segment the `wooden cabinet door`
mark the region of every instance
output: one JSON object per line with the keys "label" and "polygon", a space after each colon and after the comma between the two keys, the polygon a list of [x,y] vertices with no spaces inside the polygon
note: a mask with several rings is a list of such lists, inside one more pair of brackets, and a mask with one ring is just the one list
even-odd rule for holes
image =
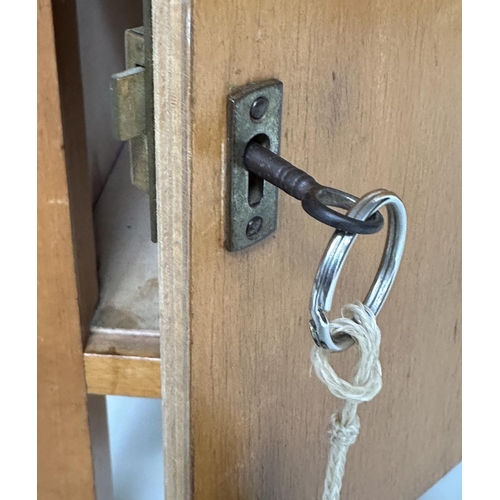
{"label": "wooden cabinet door", "polygon": [[[359,195],[383,186],[401,195],[408,210],[408,235],[403,262],[394,287],[379,317],[384,390],[372,401],[360,406],[361,434],[348,455],[343,491],[344,499],[415,499],[460,460],[461,402],[460,336],[461,204],[460,55],[461,9],[459,0],[370,0],[182,1],[152,0],[158,209],[166,499],[222,500],[287,499],[320,499],[327,456],[329,415],[341,405],[310,372],[309,299],[317,266],[333,230],[309,218],[295,199],[280,193],[278,229],[270,238],[244,251],[231,253],[224,247],[224,230],[227,139],[226,100],[231,90],[248,83],[277,77],[284,85],[281,155],[325,184]],[[385,233],[358,238],[341,277],[336,294],[336,307],[363,298],[379,264]],[[335,355],[335,367],[345,375],[355,359],[353,350]]]}

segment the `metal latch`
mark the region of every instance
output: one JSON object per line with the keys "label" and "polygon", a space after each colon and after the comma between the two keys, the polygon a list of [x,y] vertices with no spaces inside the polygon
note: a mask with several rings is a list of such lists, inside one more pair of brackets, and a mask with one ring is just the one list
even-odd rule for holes
{"label": "metal latch", "polygon": [[112,123],[114,135],[119,140],[129,142],[130,165],[131,181],[136,187],[149,194],[150,202],[151,238],[153,242],[157,242],[156,213],[156,197],[154,151],[154,142],[151,69],[147,55],[150,51],[148,41],[149,37],[145,36],[144,26],[125,30],[125,54],[126,70],[112,75],[110,87],[111,93]]}
{"label": "metal latch", "polygon": [[141,190],[149,193],[148,156],[148,149],[146,133],[146,120],[144,50],[144,32],[143,27],[125,30],[125,50],[126,70],[111,76],[111,98],[113,131],[117,139],[130,142],[130,162],[132,183]]}

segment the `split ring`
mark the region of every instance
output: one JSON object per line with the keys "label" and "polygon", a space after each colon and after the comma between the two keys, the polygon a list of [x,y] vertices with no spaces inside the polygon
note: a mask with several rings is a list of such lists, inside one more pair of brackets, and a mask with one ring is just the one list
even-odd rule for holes
{"label": "split ring", "polygon": [[[403,202],[398,196],[391,192],[383,189],[379,189],[371,192],[364,196],[348,211],[348,216],[363,221],[367,219],[386,205],[388,213],[387,236],[383,256],[373,283],[364,301],[364,306],[369,307],[376,316],[385,302],[394,282],[402,257],[405,243],[407,223],[406,212]],[[329,312],[332,305],[336,284],[346,258],[355,240],[358,235],[339,231],[335,231],[320,263],[313,286],[311,301],[311,314],[310,329],[315,343],[319,346],[332,351],[343,351],[352,345],[354,341],[348,334],[342,334],[334,337],[330,336],[329,322],[325,313]]]}

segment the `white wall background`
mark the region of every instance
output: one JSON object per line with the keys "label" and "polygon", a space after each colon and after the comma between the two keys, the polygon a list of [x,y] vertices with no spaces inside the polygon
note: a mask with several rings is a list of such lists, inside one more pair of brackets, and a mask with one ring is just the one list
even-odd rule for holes
{"label": "white wall background", "polygon": [[[136,398],[116,396],[107,396],[112,468],[115,500],[163,500],[163,467],[161,425],[161,401],[157,399]],[[430,490],[418,500],[462,500],[462,465],[459,464]],[[409,498],[401,500],[415,500]]]}

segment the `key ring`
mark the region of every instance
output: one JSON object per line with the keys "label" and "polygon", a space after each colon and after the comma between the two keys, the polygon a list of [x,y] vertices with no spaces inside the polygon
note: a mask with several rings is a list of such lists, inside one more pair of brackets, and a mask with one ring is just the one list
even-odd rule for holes
{"label": "key ring", "polygon": [[[398,270],[403,253],[406,235],[406,211],[402,200],[392,192],[383,189],[379,189],[369,193],[359,200],[348,212],[348,216],[361,220],[365,220],[384,206],[388,208],[388,231],[383,256],[373,283],[364,301],[364,305],[371,309],[375,316],[379,313],[389,294]],[[358,235],[336,230],[331,239],[318,268],[313,287],[311,299],[311,315],[310,328],[313,339],[318,346],[336,352],[345,350],[353,344],[353,339],[347,334],[339,335],[333,338],[330,334],[329,323],[325,313],[330,311],[337,281],[347,256]]]}

